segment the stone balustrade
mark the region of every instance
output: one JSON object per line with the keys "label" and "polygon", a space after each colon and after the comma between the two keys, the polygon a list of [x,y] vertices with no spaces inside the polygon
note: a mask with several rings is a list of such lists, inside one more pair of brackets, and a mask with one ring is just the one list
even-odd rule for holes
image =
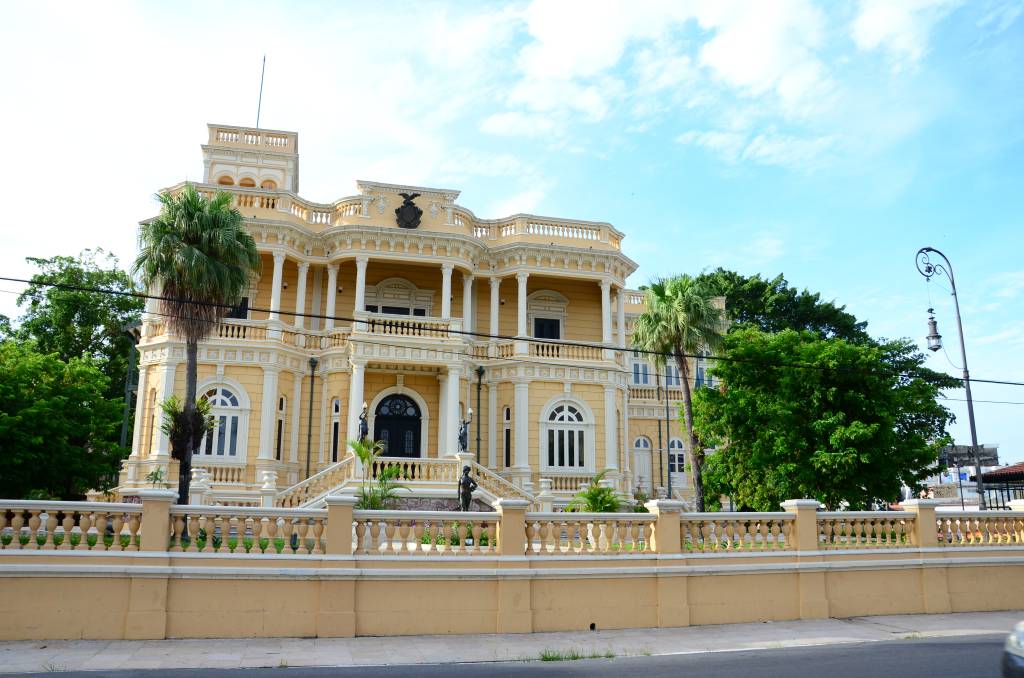
{"label": "stone balustrade", "polygon": [[[280,495],[277,508],[171,505],[174,493],[166,490],[141,490],[139,503],[0,501],[0,550],[166,551],[263,555],[316,555],[330,553],[386,555],[517,555],[554,556],[689,553],[712,554],[807,551],[880,551],[939,543],[946,548],[1009,547],[1024,544],[1024,511],[997,511],[935,515],[933,506],[915,506],[904,512],[815,512],[812,502],[800,502],[783,512],[681,513],[681,503],[661,500],[649,503],[652,513],[622,513],[526,512],[532,501],[518,498],[500,498],[497,512],[397,511],[353,511],[354,495],[326,495],[327,509],[289,508],[334,486],[340,477],[352,475],[351,456]],[[381,459],[369,471],[373,476],[385,468],[399,467],[403,479],[456,482],[458,460],[419,460]]]}
{"label": "stone balustrade", "polygon": [[971,512],[943,513],[937,516],[937,537],[940,546],[985,546],[1011,544],[1024,544],[1024,511],[1010,511],[1008,512]]}
{"label": "stone balustrade", "polygon": [[599,361],[604,359],[604,349],[594,346],[586,346],[530,341],[529,346],[529,355],[536,358],[555,359],[578,361]]}
{"label": "stone balustrade", "polygon": [[90,502],[10,501],[2,501],[0,505],[0,550],[66,550],[89,551],[138,551],[142,506],[138,504]]}
{"label": "stone balustrade", "polygon": [[681,388],[676,388],[660,389],[656,387],[629,386],[630,400],[642,400],[663,401],[667,393],[669,401],[682,401],[682,392]]}
{"label": "stone balustrade", "polygon": [[357,511],[353,515],[355,530],[354,553],[365,555],[382,555],[401,556],[434,555],[467,556],[492,555],[497,554],[497,528],[498,514],[489,512],[393,511]]}
{"label": "stone balustrade", "polygon": [[211,482],[219,484],[243,484],[245,481],[246,471],[245,466],[200,465],[193,467],[193,470],[202,469],[208,474],[207,479]]}
{"label": "stone balustrade", "polygon": [[366,334],[370,335],[409,338],[448,339],[462,339],[460,319],[450,319],[415,317],[411,317],[407,319],[396,317],[386,317],[361,313],[356,318],[353,329],[353,334]]}
{"label": "stone balustrade", "polygon": [[588,485],[593,481],[594,474],[550,474],[550,478],[552,482],[552,490],[556,492],[562,492],[575,493],[579,491],[581,486]]}
{"label": "stone balustrade", "polygon": [[526,513],[526,533],[525,554],[543,556],[590,554],[595,555],[616,555],[632,553],[653,553],[652,536],[655,518],[649,514],[644,514],[547,512],[547,513]]}
{"label": "stone balustrade", "polygon": [[903,547],[913,544],[915,514],[907,512],[843,512],[819,512],[818,517],[818,529],[821,549],[871,549]]}
{"label": "stone balustrade", "polygon": [[680,543],[682,550],[688,552],[777,551],[794,550],[792,531],[795,517],[788,513],[757,513],[733,512],[729,513],[717,513],[685,514],[680,517]]}
{"label": "stone balustrade", "polygon": [[[608,224],[561,219],[555,220],[532,216],[522,216],[496,221],[475,219],[470,212],[453,209],[448,227],[455,227],[480,240],[503,243],[511,241],[558,242],[570,245],[620,250],[622,234]],[[218,191],[228,191],[234,196],[233,206],[257,213],[261,211],[273,212],[275,218],[285,217],[313,227],[318,231],[332,226],[363,225],[373,215],[369,207],[371,201],[368,196],[349,196],[330,203],[314,203],[285,190],[206,184],[196,184],[197,191],[209,199]],[[183,182],[168,189],[174,194],[184,188]],[[633,300],[631,295],[628,303],[643,303]]]}
{"label": "stone balustrade", "polygon": [[324,531],[327,517],[326,509],[270,509],[211,506],[172,506],[169,511],[171,518],[170,552],[228,553],[317,555],[325,553]]}

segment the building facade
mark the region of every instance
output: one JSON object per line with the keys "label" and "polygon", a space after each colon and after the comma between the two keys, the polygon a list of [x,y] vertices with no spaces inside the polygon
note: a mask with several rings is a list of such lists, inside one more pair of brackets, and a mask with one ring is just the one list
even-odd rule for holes
{"label": "building facade", "polygon": [[[208,142],[202,146],[204,169],[200,192],[231,191],[260,252],[263,269],[239,307],[199,346],[199,393],[210,401],[217,424],[194,458],[199,489],[226,503],[254,503],[275,493],[279,504],[295,485],[326,479],[349,458],[346,440],[356,437],[363,408],[371,438],[384,442],[387,457],[420,462],[455,459],[461,422],[474,412],[468,431],[468,449],[494,487],[514,488],[524,496],[551,495],[563,501],[600,471],[624,496],[641,487],[649,496],[669,480],[684,496],[689,486],[683,463],[685,440],[678,422],[679,373],[656,374],[652,363],[627,351],[632,320],[643,310],[643,294],[625,287],[637,265],[622,252],[623,234],[609,224],[522,215],[482,220],[456,202],[459,191],[359,181],[357,194],[324,205],[300,198],[298,141],[296,133],[210,124]],[[157,302],[147,304],[140,343],[140,374],[132,450],[119,479],[121,495],[151,484],[156,468],[166,482],[177,476],[168,438],[160,429],[160,402],[184,391],[184,342],[168,333]],[[705,366],[694,364],[700,382]]]}

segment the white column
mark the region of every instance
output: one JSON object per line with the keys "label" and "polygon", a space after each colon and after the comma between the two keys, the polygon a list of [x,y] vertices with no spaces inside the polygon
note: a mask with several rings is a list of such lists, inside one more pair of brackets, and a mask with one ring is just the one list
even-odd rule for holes
{"label": "white column", "polygon": [[332,329],[335,324],[333,316],[336,314],[336,303],[337,281],[338,265],[332,264],[327,266],[328,276],[326,305],[325,314],[327,317],[324,325],[325,329]]}
{"label": "white column", "polygon": [[438,428],[437,451],[437,458],[442,458],[448,454],[446,450],[447,440],[447,420],[446,416],[448,395],[448,375],[445,373],[438,373],[439,388],[438,405]]}
{"label": "white column", "polygon": [[527,281],[530,274],[521,272],[516,275],[518,285],[517,296],[517,305],[518,309],[517,322],[517,337],[528,337],[527,322]]}
{"label": "white column", "polygon": [[[364,399],[364,383],[365,361],[352,358],[351,363],[350,386],[348,409],[348,419],[346,433],[346,439],[354,439],[358,436],[359,417],[361,413]],[[342,453],[339,449],[339,459]]]}
{"label": "white column", "polygon": [[608,279],[600,281],[601,295],[602,331],[602,342],[606,344],[610,344],[612,340],[611,321],[611,315],[610,292],[611,283]]}
{"label": "white column", "polygon": [[[141,436],[144,429],[144,421],[145,408],[148,398],[148,389],[147,385],[148,367],[144,365],[139,364],[138,368],[139,374],[138,380],[133,431],[131,457],[137,458],[141,456],[142,441]],[[141,362],[141,353],[138,358]]]}
{"label": "white column", "polygon": [[[628,389],[624,389],[622,393],[621,408],[622,406],[623,419],[622,423],[623,433],[622,447],[624,451],[624,463],[623,467],[625,472],[631,479],[632,475],[631,463],[632,449],[632,440],[630,434],[629,428]],[[631,491],[632,487],[626,487],[626,489]]]}
{"label": "white column", "polygon": [[296,328],[303,328],[305,324],[305,317],[304,319],[306,294],[307,277],[309,266],[308,262],[303,262],[298,264],[298,275],[295,306],[295,313],[294,324]]}
{"label": "white column", "polygon": [[616,389],[614,385],[604,385],[604,404],[605,448],[605,468],[611,473],[618,471],[618,431],[616,413]]}
{"label": "white column", "polygon": [[514,466],[517,470],[529,472],[529,383],[524,381],[514,383]]}
{"label": "white column", "polygon": [[617,337],[617,343],[619,347],[624,349],[626,345],[625,308],[625,290],[620,289],[616,296],[616,311]]}
{"label": "white column", "polygon": [[448,368],[448,378],[447,382],[445,415],[446,421],[446,447],[443,452],[446,456],[455,454],[459,452],[458,443],[459,415],[459,397],[461,368],[453,366]]}
{"label": "white column", "polygon": [[[473,291],[473,283],[474,277],[468,274],[463,276],[463,295],[462,299],[463,311],[463,329],[467,331],[474,331],[474,322],[472,305]],[[470,335],[462,335],[469,339],[474,338]]]}
{"label": "white column", "polygon": [[497,400],[497,391],[495,383],[487,383],[488,410],[488,451],[487,464],[490,469],[497,469],[497,448],[498,434],[497,429],[498,423]]}
{"label": "white column", "polygon": [[169,363],[164,363],[163,370],[161,392],[156,403],[156,412],[154,412],[154,426],[159,432],[159,441],[155,456],[160,457],[168,457],[170,454],[170,445],[169,436],[161,430],[162,416],[160,405],[174,394],[175,379],[177,363]]}
{"label": "white column", "polygon": [[273,366],[263,366],[263,384],[260,423],[260,438],[258,460],[274,460],[276,438],[274,429],[276,418],[278,391],[278,379],[280,368]]}
{"label": "white column", "polygon": [[368,263],[368,256],[358,256],[356,259],[356,284],[355,295],[354,312],[356,316],[365,312],[365,298],[366,274]]}
{"label": "white column", "polygon": [[272,293],[270,309],[269,320],[276,321],[280,320],[281,297],[283,277],[283,266],[285,259],[285,254],[282,252],[273,252],[273,258],[274,266],[273,270],[272,287]]}
{"label": "white column", "polygon": [[493,337],[499,334],[500,289],[501,279],[496,277],[489,278],[490,286],[490,303],[489,307],[490,315],[490,319],[489,334]]}
{"label": "white column", "polygon": [[293,391],[290,404],[291,410],[291,428],[289,442],[289,461],[293,463],[298,463],[299,439],[301,424],[302,385],[304,377],[303,373],[299,372],[293,374]]}
{"label": "white column", "polygon": [[453,269],[453,265],[449,264],[443,264],[442,266],[441,319],[449,319],[451,316],[451,277]]}

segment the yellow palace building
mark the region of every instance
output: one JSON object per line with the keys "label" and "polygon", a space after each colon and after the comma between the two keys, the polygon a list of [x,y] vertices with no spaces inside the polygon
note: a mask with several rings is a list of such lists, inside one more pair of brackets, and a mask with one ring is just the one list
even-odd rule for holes
{"label": "yellow palace building", "polygon": [[[522,214],[486,220],[457,203],[459,191],[358,181],[356,194],[323,204],[300,198],[297,133],[209,124],[200,192],[230,191],[262,256],[262,272],[238,308],[199,346],[199,393],[210,401],[217,424],[194,458],[193,502],[251,505],[316,506],[326,494],[353,486],[365,472],[348,452],[345,440],[356,437],[364,408],[369,435],[385,444],[387,463],[401,465],[403,481],[414,498],[451,500],[461,464],[471,464],[485,504],[503,495],[527,498],[539,505],[560,506],[599,472],[626,497],[639,488],[652,495],[672,477],[673,495],[686,498],[690,490],[683,463],[684,441],[677,418],[678,372],[657,375],[651,362],[628,351],[632,319],[643,310],[643,295],[625,286],[637,265],[622,252],[623,233],[609,224]],[[185,343],[168,332],[156,302],[150,302],[143,317],[137,406],[131,455],[123,465],[118,492],[125,497],[152,484],[154,471],[173,484],[177,472],[167,436],[160,431],[160,402],[185,390]],[[458,459],[460,425],[472,409],[467,453]],[[670,401],[670,432],[665,434],[665,390]],[[700,384],[704,365],[693,367]]]}

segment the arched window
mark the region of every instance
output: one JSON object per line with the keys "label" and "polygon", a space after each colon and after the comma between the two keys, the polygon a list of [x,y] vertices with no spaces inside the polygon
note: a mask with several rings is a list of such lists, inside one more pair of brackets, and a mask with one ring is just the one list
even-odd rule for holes
{"label": "arched window", "polygon": [[239,180],[238,185],[241,187],[248,187],[252,188],[256,186],[255,180],[249,177],[244,177]]}
{"label": "arched window", "polygon": [[334,398],[332,402],[331,411],[332,415],[331,424],[331,459],[332,463],[338,461],[339,446],[340,440],[340,399]]}
{"label": "arched window", "polygon": [[669,443],[669,471],[672,473],[683,473],[685,470],[685,461],[684,446],[682,440],[678,438],[672,438]]}
{"label": "arched window", "polygon": [[639,450],[651,450],[651,442],[646,436],[642,436],[635,439],[634,444],[634,449]]}
{"label": "arched window", "polygon": [[275,457],[278,462],[282,459],[282,453],[285,428],[286,401],[285,397],[281,396],[278,403],[276,427],[275,452]]}
{"label": "arched window", "polygon": [[260,183],[261,188],[269,190],[276,190],[276,182],[270,179],[265,179]]}
{"label": "arched window", "polygon": [[[564,295],[552,290],[539,290],[527,296],[527,323],[533,337],[541,339],[562,339],[565,325],[568,300]],[[550,357],[557,357],[559,346],[549,345],[554,354]]]}
{"label": "arched window", "polygon": [[511,445],[512,436],[511,417],[511,409],[505,406],[503,414],[503,421],[504,425],[503,436],[503,448],[504,468],[511,468],[512,464]]}
{"label": "arched window", "polygon": [[197,453],[205,457],[225,459],[236,459],[240,457],[241,448],[240,433],[242,427],[244,414],[240,406],[238,396],[227,387],[217,386],[209,389],[202,397],[211,404],[211,414],[214,420],[214,428],[204,436]]}
{"label": "arched window", "polygon": [[549,409],[541,422],[542,452],[545,469],[564,470],[582,470],[590,468],[592,455],[588,452],[588,445],[592,443],[592,423],[581,404],[572,401],[564,400],[556,403]]}
{"label": "arched window", "polygon": [[217,182],[219,185],[223,185],[230,186],[234,185],[234,181],[232,177],[228,175],[223,175],[218,178]]}
{"label": "arched window", "polygon": [[711,366],[708,361],[708,355],[706,351],[701,351],[695,362],[695,378],[694,382],[695,388],[699,388],[706,387],[711,388],[715,384],[711,374],[708,373],[708,370]]}

